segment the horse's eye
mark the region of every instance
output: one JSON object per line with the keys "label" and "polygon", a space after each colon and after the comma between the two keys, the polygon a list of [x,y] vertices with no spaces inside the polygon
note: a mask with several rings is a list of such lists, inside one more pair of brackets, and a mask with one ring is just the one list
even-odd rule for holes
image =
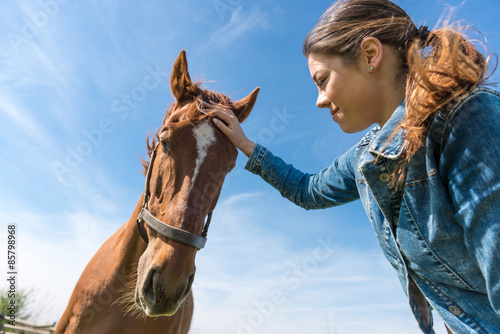
{"label": "horse's eye", "polygon": [[162,145],[166,151],[170,151],[170,147],[169,143],[165,140],[164,139],[160,139],[160,140],[162,144]]}
{"label": "horse's eye", "polygon": [[166,151],[170,151],[170,146],[168,142],[168,137],[169,133],[168,127],[164,126],[165,127],[161,130],[161,134],[159,136],[159,140]]}

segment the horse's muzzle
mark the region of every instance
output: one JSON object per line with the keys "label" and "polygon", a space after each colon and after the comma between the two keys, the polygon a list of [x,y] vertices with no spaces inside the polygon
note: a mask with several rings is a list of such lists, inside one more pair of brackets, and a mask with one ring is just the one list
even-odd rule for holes
{"label": "horse's muzzle", "polygon": [[156,269],[151,269],[149,272],[147,277],[140,288],[139,284],[136,288],[135,297],[137,305],[144,311],[146,315],[150,317],[165,316],[171,316],[176,312],[190,292],[194,279],[195,273],[194,271],[187,279],[186,283],[176,288],[172,289],[168,287],[168,282],[161,281],[161,275]]}

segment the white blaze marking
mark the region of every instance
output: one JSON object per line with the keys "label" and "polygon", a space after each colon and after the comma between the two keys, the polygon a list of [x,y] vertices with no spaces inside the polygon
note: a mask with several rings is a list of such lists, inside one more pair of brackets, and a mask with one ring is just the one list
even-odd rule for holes
{"label": "white blaze marking", "polygon": [[204,122],[195,128],[193,130],[197,143],[197,153],[196,164],[193,176],[191,182],[191,187],[193,186],[195,178],[196,178],[200,168],[202,164],[206,157],[208,148],[215,142],[215,134],[214,129],[206,122]]}

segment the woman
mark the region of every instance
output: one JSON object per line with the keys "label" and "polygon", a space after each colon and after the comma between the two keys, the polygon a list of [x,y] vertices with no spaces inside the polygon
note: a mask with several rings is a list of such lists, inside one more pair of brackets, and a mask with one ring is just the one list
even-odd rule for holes
{"label": "woman", "polygon": [[377,123],[357,145],[335,160],[331,166],[313,175],[305,174],[285,163],[266,149],[248,139],[230,109],[208,104],[205,108],[213,113],[215,125],[249,158],[246,168],[261,177],[280,191],[283,196],[306,209],[326,208],[361,199],[385,255],[397,272],[419,326],[424,333],[434,333],[431,309],[435,310],[453,333],[500,333],[500,193],[500,94],[484,88],[487,61],[460,33],[448,28],[430,32],[425,27],[417,28],[401,8],[387,0],[342,0],[332,5],[306,38],[303,48],[313,80],[319,88],[317,107],[328,109],[343,131],[350,133],[361,131]]}

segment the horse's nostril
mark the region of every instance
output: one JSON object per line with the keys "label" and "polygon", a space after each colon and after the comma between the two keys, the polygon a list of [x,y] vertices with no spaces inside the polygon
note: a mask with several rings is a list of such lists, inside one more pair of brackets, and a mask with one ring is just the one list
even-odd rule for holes
{"label": "horse's nostril", "polygon": [[195,274],[193,272],[188,278],[188,280],[186,288],[182,298],[184,299],[189,293],[191,289],[192,285],[194,281]]}
{"label": "horse's nostril", "polygon": [[143,288],[143,296],[146,301],[150,304],[154,304],[155,302],[155,290],[157,279],[158,274],[156,270],[155,269],[151,269],[146,280],[145,280]]}
{"label": "horse's nostril", "polygon": [[190,288],[194,280],[195,275],[194,273],[192,274],[188,277],[188,285]]}

